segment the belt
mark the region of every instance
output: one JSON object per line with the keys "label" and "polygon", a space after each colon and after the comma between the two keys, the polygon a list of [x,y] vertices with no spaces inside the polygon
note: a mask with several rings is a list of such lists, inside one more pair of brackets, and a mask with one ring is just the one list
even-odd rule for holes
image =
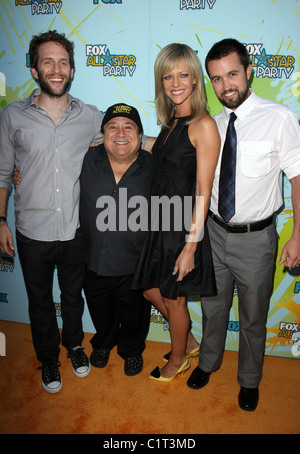
{"label": "belt", "polygon": [[263,229],[268,226],[272,224],[274,218],[273,215],[263,220],[251,223],[245,224],[230,224],[226,223],[209,210],[208,214],[216,223],[222,227],[229,233],[242,233],[258,231]]}

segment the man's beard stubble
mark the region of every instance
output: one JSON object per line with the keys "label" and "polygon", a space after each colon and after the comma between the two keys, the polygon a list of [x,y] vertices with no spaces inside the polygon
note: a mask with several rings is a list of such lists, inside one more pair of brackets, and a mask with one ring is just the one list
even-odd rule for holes
{"label": "man's beard stubble", "polygon": [[68,77],[65,81],[59,92],[56,92],[52,90],[46,79],[41,72],[37,70],[38,76],[38,77],[37,81],[43,93],[47,94],[51,97],[58,98],[64,95],[68,90],[70,86],[71,82],[71,76]]}
{"label": "man's beard stubble", "polygon": [[[226,93],[227,92],[223,92],[219,98],[218,96],[218,98],[222,104],[226,107],[231,109],[235,109],[239,107],[247,98],[249,95],[249,87],[247,86],[245,90],[242,91],[234,90],[236,92],[238,96],[237,97],[236,99],[229,100],[225,98],[224,93]],[[229,92],[234,91],[232,90],[228,90]]]}

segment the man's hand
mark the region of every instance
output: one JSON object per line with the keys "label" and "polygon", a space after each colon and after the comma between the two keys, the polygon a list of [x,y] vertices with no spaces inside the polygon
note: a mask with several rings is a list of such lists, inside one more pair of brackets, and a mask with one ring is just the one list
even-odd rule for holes
{"label": "man's hand", "polygon": [[289,181],[291,181],[292,195],[293,214],[294,222],[293,232],[290,239],[286,244],[282,250],[280,259],[279,264],[283,264],[287,267],[292,268],[296,267],[300,265],[300,174]]}
{"label": "man's hand", "polygon": [[104,142],[92,142],[89,146],[91,147],[95,147],[101,144],[102,143]]}
{"label": "man's hand", "polygon": [[10,256],[14,256],[14,246],[13,239],[11,231],[8,226],[8,225],[3,224],[5,225],[0,225],[0,251]]}
{"label": "man's hand", "polygon": [[21,181],[21,179],[19,171],[16,167],[13,174],[13,179],[15,188],[17,188],[19,184]]}
{"label": "man's hand", "polygon": [[300,241],[291,237],[291,238],[286,244],[283,248],[279,262],[279,264],[283,264],[287,267],[289,268],[293,268],[300,265]]}

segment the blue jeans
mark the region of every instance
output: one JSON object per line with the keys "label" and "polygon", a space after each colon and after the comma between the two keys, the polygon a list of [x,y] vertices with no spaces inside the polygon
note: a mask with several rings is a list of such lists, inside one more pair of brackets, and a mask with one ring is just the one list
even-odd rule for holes
{"label": "blue jeans", "polygon": [[42,362],[50,358],[57,360],[60,350],[60,334],[57,322],[56,313],[52,292],[54,271],[56,267],[61,296],[61,312],[63,324],[62,335],[62,345],[68,349],[80,345],[84,336],[82,326],[82,318],[84,307],[84,301],[82,295],[82,290],[84,274],[84,249],[81,231],[77,230],[75,238],[69,241],[58,241],[50,242],[38,241],[28,238],[17,231],[16,234],[19,257],[22,268],[25,283],[29,302],[29,313],[33,343],[38,360]]}

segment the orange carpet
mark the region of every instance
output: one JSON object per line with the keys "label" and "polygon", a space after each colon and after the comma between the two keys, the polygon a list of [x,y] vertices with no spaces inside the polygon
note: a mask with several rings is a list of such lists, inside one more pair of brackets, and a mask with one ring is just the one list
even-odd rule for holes
{"label": "orange carpet", "polygon": [[[101,369],[92,368],[89,377],[79,379],[73,373],[64,348],[60,356],[63,387],[60,393],[51,395],[43,390],[40,382],[41,375],[32,345],[30,327],[24,324],[0,321],[0,331],[6,335],[6,356],[0,356],[0,434],[265,434],[300,434],[300,391],[299,380],[300,360],[271,357],[265,357],[264,375],[260,388],[260,401],[256,411],[249,413],[240,409],[237,402],[239,386],[236,380],[237,362],[237,353],[226,351],[221,369],[212,375],[209,384],[201,390],[195,391],[188,388],[185,383],[191,372],[189,371],[183,376],[178,377],[170,384],[159,383],[148,379],[149,373],[156,365],[163,365],[162,358],[169,348],[168,344],[148,341],[144,356],[144,369],[138,376],[126,377],[123,370],[124,362],[113,349],[107,368]],[[83,345],[87,354],[91,353],[90,339],[92,334],[86,333]],[[191,371],[198,363],[193,362]]]}

